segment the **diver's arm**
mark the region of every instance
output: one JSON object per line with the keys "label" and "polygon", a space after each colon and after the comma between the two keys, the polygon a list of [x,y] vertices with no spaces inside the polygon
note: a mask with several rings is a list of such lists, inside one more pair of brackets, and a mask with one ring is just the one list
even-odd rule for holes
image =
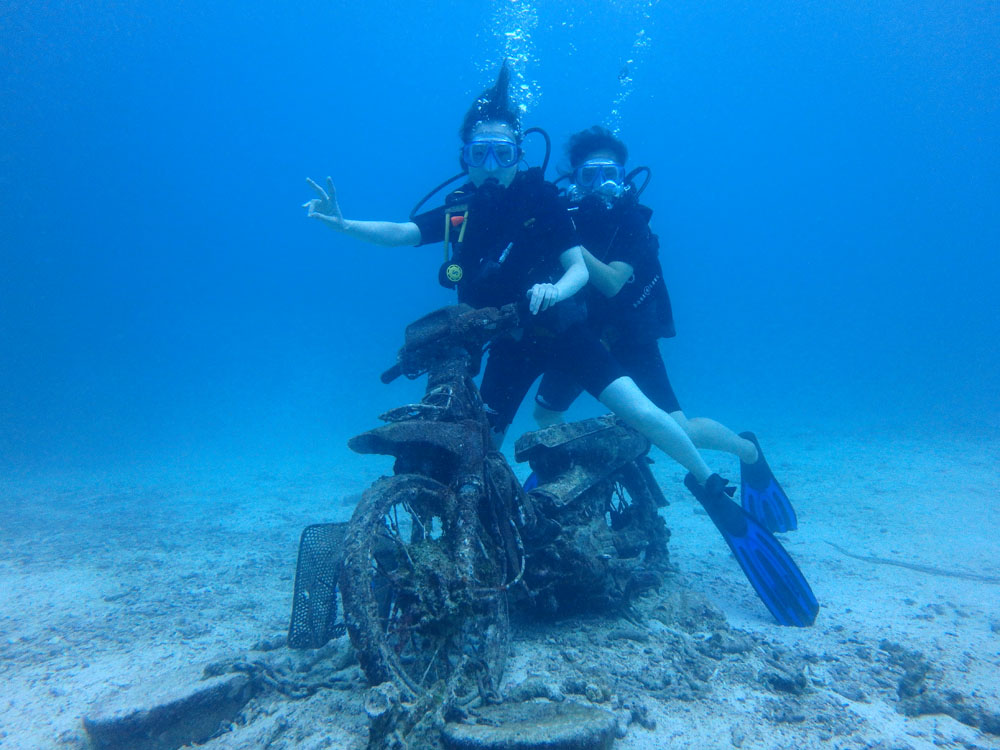
{"label": "diver's arm", "polygon": [[387,247],[412,246],[420,243],[421,237],[419,229],[414,222],[399,222],[346,220],[342,219],[340,227],[334,227],[345,234],[364,241]]}
{"label": "diver's arm", "polygon": [[328,192],[308,177],[307,182],[317,193],[319,197],[306,202],[303,206],[307,209],[307,216],[321,221],[337,231],[367,242],[379,245],[392,247],[419,244],[421,237],[419,228],[412,222],[361,221],[344,219],[339,207],[336,196],[336,190],[331,178],[327,177]]}
{"label": "diver's arm", "polygon": [[563,300],[573,296],[587,285],[589,278],[589,271],[582,254],[583,250],[582,246],[577,245],[563,252],[560,256],[560,261],[564,269],[564,274],[555,285],[560,294],[559,299]]}
{"label": "diver's arm", "polygon": [[621,261],[613,261],[606,265],[583,247],[582,253],[589,275],[589,281],[603,296],[611,298],[615,296],[632,276],[634,272],[633,266]]}
{"label": "diver's arm", "polygon": [[564,275],[554,284],[536,284],[527,293],[530,300],[530,312],[535,314],[548,308],[560,301],[571,297],[581,290],[587,283],[589,275],[582,254],[582,248],[577,245],[563,252],[560,256],[560,261],[564,269]]}

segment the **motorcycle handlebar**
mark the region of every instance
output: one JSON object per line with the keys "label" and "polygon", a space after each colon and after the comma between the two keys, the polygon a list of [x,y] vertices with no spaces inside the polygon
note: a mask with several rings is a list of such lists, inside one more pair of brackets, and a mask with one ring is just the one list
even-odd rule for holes
{"label": "motorcycle handlebar", "polygon": [[401,364],[398,362],[380,375],[380,379],[383,384],[389,384],[402,375],[403,373]]}
{"label": "motorcycle handlebar", "polygon": [[[476,309],[462,314],[456,318],[444,333],[434,337],[434,341],[442,341],[452,337],[465,340],[470,343],[477,342],[481,337],[487,340],[497,334],[519,325],[521,318],[527,315],[527,303],[518,304],[512,303],[499,308],[491,307]],[[415,377],[417,373],[410,374],[403,363],[411,358],[407,356],[407,349],[405,344],[397,356],[397,362],[380,376],[381,382],[388,384],[404,374],[410,377]],[[489,332],[489,336],[483,337],[483,332]],[[426,345],[432,342],[426,341],[421,344]]]}

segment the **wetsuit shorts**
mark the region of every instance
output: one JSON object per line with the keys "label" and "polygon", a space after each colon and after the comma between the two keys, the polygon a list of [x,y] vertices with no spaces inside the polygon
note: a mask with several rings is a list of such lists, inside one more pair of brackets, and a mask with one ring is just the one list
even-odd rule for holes
{"label": "wetsuit shorts", "polygon": [[[670,383],[662,356],[656,338],[637,339],[621,339],[610,345],[610,354],[626,374],[631,377],[641,391],[658,407],[669,414],[682,409]],[[565,368],[546,370],[536,395],[536,403],[551,411],[562,412],[567,410],[584,389],[571,371]]]}
{"label": "wetsuit shorts", "polygon": [[490,345],[488,359],[480,389],[494,433],[503,433],[512,422],[520,405],[532,384],[542,373],[558,369],[568,372],[574,383],[579,383],[578,393],[585,389],[596,398],[615,380],[627,374],[592,332],[582,324],[576,324],[555,336],[542,331],[528,331],[518,340],[510,336],[501,337]]}

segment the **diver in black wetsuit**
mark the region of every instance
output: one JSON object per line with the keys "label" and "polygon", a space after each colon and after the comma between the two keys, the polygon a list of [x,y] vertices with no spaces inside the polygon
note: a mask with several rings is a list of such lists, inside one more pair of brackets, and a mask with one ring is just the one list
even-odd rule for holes
{"label": "diver in black wetsuit", "polygon": [[519,172],[521,131],[518,110],[509,99],[509,73],[505,64],[494,86],[482,93],[466,114],[460,134],[463,142],[461,160],[470,180],[447,199],[445,205],[401,223],[345,220],[341,214],[331,179],[326,190],[310,180],[319,197],[305,203],[308,215],[341,232],[372,243],[391,246],[420,245],[448,240],[452,246],[452,260],[442,274],[457,285],[459,300],[477,306],[494,306],[528,299],[532,318],[519,331],[492,341],[480,390],[499,445],[529,387],[547,368],[568,367],[579,384],[704,483],[712,472],[679,424],[647,398],[582,323],[585,314],[575,295],[587,284],[588,274],[570,217],[554,186],[544,180],[539,169]]}
{"label": "diver in black wetsuit", "polygon": [[819,605],[797,567],[773,536],[731,500],[732,489],[722,477],[712,473],[687,434],[674,419],[645,396],[583,322],[575,295],[587,285],[589,272],[565,205],[560,202],[556,189],[537,172],[518,173],[521,133],[518,112],[508,97],[509,74],[505,64],[495,85],[480,96],[467,113],[461,131],[463,143],[461,159],[470,181],[448,199],[445,206],[400,223],[343,219],[331,178],[327,190],[308,180],[319,197],[305,203],[309,215],[342,233],[377,244],[392,246],[419,245],[441,241],[452,242],[453,260],[442,269],[442,277],[458,285],[459,299],[477,305],[501,305],[528,299],[531,318],[516,332],[492,341],[480,390],[499,445],[530,384],[546,370],[563,369],[601,402],[689,471],[685,484],[704,507],[728,543],[759,596],[781,625],[810,625],[815,618]]}
{"label": "diver in black wetsuit", "polygon": [[[659,259],[659,241],[648,225],[653,211],[638,202],[634,189],[626,186],[627,145],[606,129],[596,126],[572,135],[567,145],[572,180],[567,196],[590,278],[587,290],[588,324],[620,365],[650,399],[680,425],[698,448],[724,451],[735,455],[742,461],[744,507],[773,531],[788,531],[797,527],[795,512],[780,487],[770,492],[756,492],[747,480],[758,472],[759,446],[751,433],[737,434],[719,422],[705,417],[686,417],[670,383],[657,340],[675,336],[671,305]],[[535,419],[542,426],[557,422],[582,391],[572,374],[562,367],[546,371],[536,394]]]}

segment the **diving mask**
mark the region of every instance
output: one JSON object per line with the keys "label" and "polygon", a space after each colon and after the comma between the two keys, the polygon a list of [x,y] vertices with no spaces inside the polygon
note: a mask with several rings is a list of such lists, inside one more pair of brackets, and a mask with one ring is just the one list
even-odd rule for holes
{"label": "diving mask", "polygon": [[620,197],[624,191],[625,171],[623,165],[607,160],[590,160],[576,167],[573,174],[573,184],[570,190],[571,196],[578,198],[591,193],[610,201]]}
{"label": "diving mask", "polygon": [[[515,142],[507,139],[481,139],[468,142],[463,147],[463,159],[468,166],[477,168],[484,167],[488,169],[495,168],[508,168],[516,164],[520,156],[520,150]],[[486,165],[491,156],[495,164],[494,168]]]}

